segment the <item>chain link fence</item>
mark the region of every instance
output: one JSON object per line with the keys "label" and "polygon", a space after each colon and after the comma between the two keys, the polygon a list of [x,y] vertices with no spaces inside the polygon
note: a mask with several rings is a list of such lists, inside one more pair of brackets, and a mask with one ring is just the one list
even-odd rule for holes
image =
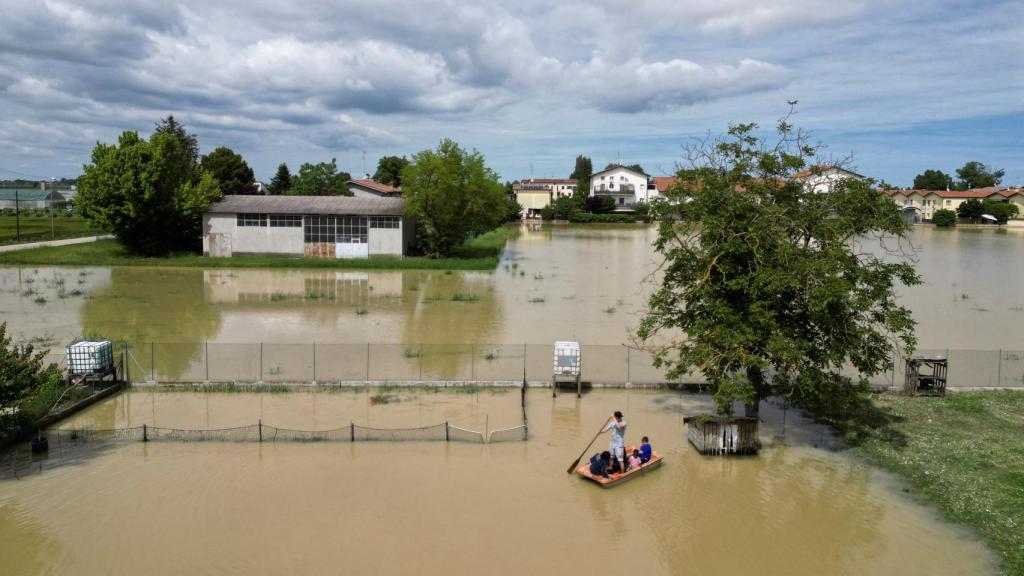
{"label": "chain link fence", "polygon": [[[356,344],[178,343],[127,342],[117,344],[116,352],[127,351],[129,380],[141,382],[180,383],[281,383],[355,384],[369,382],[394,384],[413,383],[551,383],[553,351],[551,345],[481,344]],[[707,381],[697,372],[681,378],[669,379],[664,369],[655,368],[651,353],[619,345],[584,345],[582,349],[582,381],[598,385],[704,385]],[[956,389],[995,388],[1024,388],[1024,351],[1010,350],[929,349],[916,350],[913,356],[942,357],[949,359],[948,387]],[[901,387],[905,376],[905,357],[893,352],[894,369],[867,378],[875,388]],[[63,365],[63,353],[52,352],[46,360]],[[843,374],[857,379],[859,373],[851,369]]]}

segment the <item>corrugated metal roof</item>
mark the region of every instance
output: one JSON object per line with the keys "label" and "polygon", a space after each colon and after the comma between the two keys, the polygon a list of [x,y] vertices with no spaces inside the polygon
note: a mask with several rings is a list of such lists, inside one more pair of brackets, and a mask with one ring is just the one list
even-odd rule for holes
{"label": "corrugated metal roof", "polygon": [[226,195],[222,200],[210,206],[208,213],[256,213],[279,214],[322,214],[381,215],[403,215],[405,211],[404,200],[397,198],[369,197],[365,198],[341,196],[268,196],[246,195]]}

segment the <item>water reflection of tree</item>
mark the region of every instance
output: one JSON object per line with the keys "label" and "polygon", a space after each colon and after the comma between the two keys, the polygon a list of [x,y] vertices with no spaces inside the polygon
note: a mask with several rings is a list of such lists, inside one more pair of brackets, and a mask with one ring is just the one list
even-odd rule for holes
{"label": "water reflection of tree", "polygon": [[[221,326],[221,315],[218,309],[209,303],[203,270],[194,269],[128,268],[111,268],[110,286],[90,295],[81,308],[81,323],[85,335],[130,343],[134,355],[143,369],[149,372],[151,363],[161,377],[179,378],[194,365],[202,362],[202,343],[217,336]],[[154,354],[149,348],[150,343],[162,343]]]}
{"label": "water reflection of tree", "polygon": [[[402,342],[405,346],[425,345],[422,360],[424,373],[437,377],[455,379],[470,378],[478,364],[508,361],[506,357],[515,351],[522,355],[518,347],[488,347],[497,329],[503,322],[503,312],[495,293],[493,273],[465,272],[446,273],[439,271],[415,275],[416,284],[407,287],[403,304],[406,317],[403,327]],[[461,302],[453,300],[458,295],[465,297]]]}

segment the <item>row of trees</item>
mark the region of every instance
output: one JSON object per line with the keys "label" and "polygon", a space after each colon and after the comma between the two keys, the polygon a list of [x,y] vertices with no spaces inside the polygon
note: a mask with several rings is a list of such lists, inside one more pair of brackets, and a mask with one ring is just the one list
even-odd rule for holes
{"label": "row of trees", "polygon": [[270,194],[275,195],[320,196],[352,196],[347,183],[352,179],[349,173],[338,170],[336,159],[332,158],[330,162],[310,163],[304,163],[300,166],[298,174],[292,175],[286,163],[280,164],[268,187]]}
{"label": "row of trees", "polygon": [[922,190],[964,190],[996,186],[1000,184],[1006,170],[992,168],[978,161],[970,161],[960,168],[955,170],[956,179],[940,170],[934,169],[929,169],[916,176],[913,183],[913,189]]}

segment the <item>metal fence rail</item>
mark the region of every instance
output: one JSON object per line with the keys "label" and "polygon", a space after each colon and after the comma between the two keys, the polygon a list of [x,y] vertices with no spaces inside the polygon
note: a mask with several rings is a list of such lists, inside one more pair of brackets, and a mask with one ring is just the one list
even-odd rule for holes
{"label": "metal fence rail", "polygon": [[[336,384],[378,383],[399,385],[403,383],[476,382],[500,383],[551,382],[552,350],[551,345],[495,344],[348,344],[119,342],[115,350],[115,356],[123,351],[127,360],[127,375],[129,380],[166,383],[303,383]],[[674,379],[668,378],[665,370],[654,367],[651,353],[619,345],[592,345],[582,344],[582,381],[600,385],[707,384],[699,372]],[[913,354],[920,356],[941,356],[949,359],[949,388],[1024,388],[1024,351],[1002,350],[922,349]],[[893,351],[894,369],[868,378],[870,384],[878,388],[900,387],[904,378],[904,358]],[[63,354],[51,353],[49,361],[63,363]],[[843,373],[854,378],[860,376],[852,369]]]}
{"label": "metal fence rail", "polygon": [[[433,441],[483,443],[488,441],[481,432],[455,426],[445,422],[431,426],[411,428],[374,428],[351,423],[347,426],[328,430],[301,430],[281,428],[261,423],[253,425],[216,429],[183,429],[159,427],[146,425],[119,429],[95,429],[83,428],[61,429],[48,429],[44,432],[50,443],[56,445],[114,442],[314,442]],[[527,440],[525,425],[516,427],[519,431],[517,435],[495,438],[492,432],[490,441]]]}

